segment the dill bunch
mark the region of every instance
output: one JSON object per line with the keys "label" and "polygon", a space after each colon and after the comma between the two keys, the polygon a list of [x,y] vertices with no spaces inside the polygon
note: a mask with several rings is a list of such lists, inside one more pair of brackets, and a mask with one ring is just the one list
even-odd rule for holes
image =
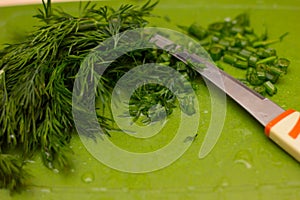
{"label": "dill bunch", "polygon": [[[71,163],[69,159],[72,152],[68,145],[75,130],[72,114],[72,95],[73,83],[82,61],[89,53],[93,49],[106,39],[122,31],[146,26],[148,22],[145,18],[151,16],[151,12],[157,3],[146,2],[143,6],[138,7],[131,5],[122,5],[117,9],[106,6],[99,7],[95,4],[88,3],[82,7],[78,17],[52,7],[51,0],[43,1],[43,7],[35,17],[42,22],[23,42],[7,45],[0,53],[0,163],[0,188],[7,188],[13,190],[20,188],[25,182],[27,174],[24,169],[25,161],[37,151],[41,152],[42,161],[49,169],[66,169],[70,167]],[[104,129],[109,130],[114,128],[110,119],[104,116],[98,116],[99,122]],[[104,96],[111,90],[112,85],[103,85],[102,91]],[[107,80],[113,82],[115,77],[106,76]],[[125,71],[119,67],[118,71]]]}

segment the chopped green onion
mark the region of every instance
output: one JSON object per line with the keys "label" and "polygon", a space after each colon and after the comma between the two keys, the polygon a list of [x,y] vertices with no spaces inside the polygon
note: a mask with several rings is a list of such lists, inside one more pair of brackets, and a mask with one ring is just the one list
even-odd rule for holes
{"label": "chopped green onion", "polygon": [[231,54],[238,59],[243,61],[247,61],[247,59],[237,54]]}
{"label": "chopped green onion", "polygon": [[238,68],[245,69],[249,68],[248,67],[248,62],[246,61],[238,60],[235,64],[234,66]]}
{"label": "chopped green onion", "polygon": [[284,58],[280,58],[275,62],[275,66],[276,66],[282,70],[282,71],[286,73],[287,71],[288,66],[290,65],[290,61],[288,59]]}
{"label": "chopped green onion", "polygon": [[245,50],[249,51],[253,53],[256,53],[257,51],[258,50],[250,46],[246,46],[248,47],[245,47]]}
{"label": "chopped green onion", "polygon": [[280,69],[276,67],[272,66],[269,68],[269,72],[275,75],[279,76],[283,74],[283,71]]}
{"label": "chopped green onion", "polygon": [[248,40],[243,38],[236,38],[235,42],[235,46],[238,47],[246,47],[248,44]]}
{"label": "chopped green onion", "polygon": [[242,49],[239,54],[240,55],[243,57],[248,59],[252,54],[253,53],[245,49]]}
{"label": "chopped green onion", "polygon": [[260,94],[264,96],[266,93],[266,87],[263,85],[259,86],[257,86],[253,88],[254,90],[255,91]]}
{"label": "chopped green onion", "polygon": [[272,96],[277,93],[277,88],[269,81],[266,82],[262,85],[266,88],[266,92],[271,96]]}
{"label": "chopped green onion", "polygon": [[213,46],[212,48],[211,46],[209,53],[210,51],[211,58],[215,61],[220,59],[222,55],[222,48],[221,48],[217,46]]}
{"label": "chopped green onion", "polygon": [[267,80],[271,81],[272,83],[276,83],[278,81],[279,75],[272,74],[268,72],[266,72],[266,76]]}
{"label": "chopped green onion", "polygon": [[263,63],[258,64],[256,66],[256,70],[259,71],[265,71],[263,72],[268,71],[269,66],[268,68],[267,64]]}
{"label": "chopped green onion", "polygon": [[253,43],[253,47],[262,47],[272,44],[282,41],[283,38],[287,35],[288,35],[288,32],[285,33],[277,39],[268,40],[258,41]]}
{"label": "chopped green onion", "polygon": [[257,62],[257,64],[268,63],[274,62],[277,58],[276,56],[272,56],[261,60]]}
{"label": "chopped green onion", "polygon": [[262,53],[262,56],[266,58],[267,57],[276,56],[276,50],[272,48],[266,48],[268,49],[264,49]]}
{"label": "chopped green onion", "polygon": [[219,68],[224,69],[227,65],[242,69],[246,69],[246,81],[252,89],[254,85],[256,90],[257,90],[262,94],[266,94],[264,86],[260,87],[266,80],[272,83],[276,83],[281,75],[287,73],[287,69],[290,63],[286,58],[278,58],[276,50],[274,48],[270,48],[269,45],[280,41],[289,33],[285,33],[278,38],[272,39],[268,39],[268,31],[266,27],[265,30],[259,37],[250,25],[249,15],[247,13],[243,13],[232,20],[230,18],[226,18],[223,22],[218,22],[210,24],[207,29],[207,37],[201,40],[200,43],[209,53],[211,57],[217,64]]}
{"label": "chopped green onion", "polygon": [[211,39],[211,41],[216,43],[219,42],[220,38],[216,36],[212,36]]}
{"label": "chopped green onion", "polygon": [[237,58],[228,54],[225,54],[223,57],[223,61],[230,64],[235,64],[237,60]]}
{"label": "chopped green onion", "polygon": [[255,67],[258,60],[259,59],[255,56],[250,56],[248,60],[249,64],[249,66],[254,67]]}
{"label": "chopped green onion", "polygon": [[221,32],[224,27],[224,23],[222,22],[215,22],[217,23],[210,24],[208,28],[208,29],[212,31]]}
{"label": "chopped green onion", "polygon": [[252,85],[257,86],[257,85],[261,85],[263,82],[263,80],[259,79],[258,74],[257,76],[257,71],[253,68],[248,68],[246,76],[247,81]]}
{"label": "chopped green onion", "polygon": [[219,42],[219,44],[224,46],[227,47],[231,46],[231,45],[230,41],[223,39],[222,38]]}
{"label": "chopped green onion", "polygon": [[231,33],[235,34],[239,33],[243,34],[244,32],[244,28],[240,26],[233,26],[231,29]]}
{"label": "chopped green onion", "polygon": [[204,39],[207,35],[207,30],[200,25],[196,23],[193,23],[188,29],[189,34],[190,34],[194,36],[200,40]]}
{"label": "chopped green onion", "polygon": [[230,52],[235,53],[239,53],[241,49],[237,47],[228,47],[227,51],[228,50]]}
{"label": "chopped green onion", "polygon": [[266,73],[263,71],[257,71],[257,77],[261,80],[265,80],[266,78]]}

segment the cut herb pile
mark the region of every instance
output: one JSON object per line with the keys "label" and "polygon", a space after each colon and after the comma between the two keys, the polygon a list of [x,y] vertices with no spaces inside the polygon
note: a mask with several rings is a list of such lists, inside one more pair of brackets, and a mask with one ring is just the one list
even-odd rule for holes
{"label": "cut herb pile", "polygon": [[269,45],[280,41],[288,34],[286,33],[277,39],[268,39],[267,31],[259,37],[250,25],[249,15],[246,12],[237,16],[232,20],[228,18],[221,22],[216,22],[209,25],[207,29],[196,23],[194,23],[189,27],[182,27],[191,35],[197,38],[201,44],[208,52],[212,58],[221,69],[228,64],[234,67],[246,70],[244,82],[256,91],[263,95],[267,94],[271,96],[275,94],[277,91],[275,84],[278,80],[280,76],[286,73],[290,62],[288,59],[278,57],[274,48],[270,48]]}

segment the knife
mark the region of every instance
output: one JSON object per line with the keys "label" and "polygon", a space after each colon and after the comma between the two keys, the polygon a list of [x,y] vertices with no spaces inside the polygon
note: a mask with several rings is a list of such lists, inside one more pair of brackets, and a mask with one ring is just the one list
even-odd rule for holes
{"label": "knife", "polygon": [[[188,52],[184,50],[180,52],[174,52],[170,51],[171,54],[178,59],[186,63],[200,63],[206,66],[203,68],[196,68],[196,71],[202,75],[202,77],[212,83],[228,95],[252,115],[259,123],[265,127],[265,134],[278,145],[298,161],[300,162],[300,113],[292,109],[285,110],[278,105],[267,98],[257,93],[249,88],[239,81],[218,68],[213,63],[208,61],[195,54],[188,53]],[[166,46],[171,46],[176,43],[160,35],[156,34],[151,40],[158,48],[166,49]],[[210,150],[200,153],[200,157],[209,153]]]}

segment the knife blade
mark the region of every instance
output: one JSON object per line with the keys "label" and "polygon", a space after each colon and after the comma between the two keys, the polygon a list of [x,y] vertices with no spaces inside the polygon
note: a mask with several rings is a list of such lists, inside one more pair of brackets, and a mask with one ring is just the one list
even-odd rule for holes
{"label": "knife blade", "polygon": [[[265,134],[298,161],[300,162],[300,112],[293,110],[285,110],[275,103],[252,90],[236,79],[226,73],[222,70],[215,66],[213,62],[208,61],[195,54],[188,53],[188,51],[184,50],[182,51],[177,51],[169,52],[176,58],[186,63],[200,63],[205,65],[204,69],[196,67],[196,71],[202,75],[202,77],[206,79],[215,85],[233,99],[253,116],[259,123],[265,127]],[[151,39],[158,47],[163,48],[167,46],[170,46],[175,43],[167,38],[157,34]]]}

